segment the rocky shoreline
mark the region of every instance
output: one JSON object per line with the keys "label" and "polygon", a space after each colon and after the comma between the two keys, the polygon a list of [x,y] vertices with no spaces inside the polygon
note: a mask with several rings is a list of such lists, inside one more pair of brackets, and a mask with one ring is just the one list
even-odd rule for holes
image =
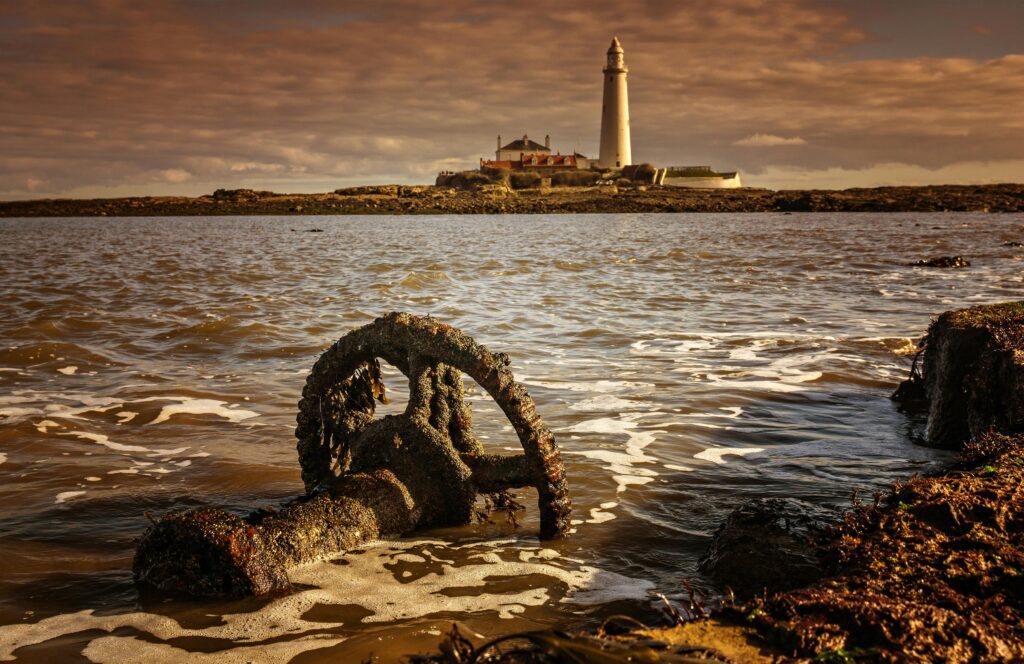
{"label": "rocky shoreline", "polygon": [[467,189],[432,186],[404,186],[394,185],[357,187],[320,194],[278,194],[270,191],[218,190],[210,195],[195,197],[142,197],[107,199],[48,199],[0,202],[0,217],[188,216],[245,215],[369,215],[615,213],[724,212],[1024,212],[1024,184],[999,184],[991,185],[948,185],[830,190],[783,190],[753,189],[714,190],[651,186],[529,189],[515,191],[500,185],[485,185]]}
{"label": "rocky shoreline", "polygon": [[506,649],[517,642],[521,647],[511,658],[489,644],[473,644],[454,632],[441,647],[441,653],[412,659],[419,663],[627,661],[692,662],[873,661],[1024,662],[1024,301],[947,312],[932,322],[922,346],[925,357],[923,374],[915,370],[894,396],[908,407],[930,411],[925,443],[960,450],[960,461],[945,471],[899,483],[839,517],[802,512],[799,505],[762,500],[740,506],[721,527],[701,565],[729,597],[718,610],[706,614],[699,601],[669,612],[673,627],[650,629],[619,620],[593,633],[571,636],[555,631],[502,639]]}

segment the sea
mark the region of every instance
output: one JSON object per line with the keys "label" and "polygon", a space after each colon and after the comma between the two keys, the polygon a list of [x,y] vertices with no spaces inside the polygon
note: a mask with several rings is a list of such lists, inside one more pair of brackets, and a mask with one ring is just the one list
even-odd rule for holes
{"label": "sea", "polygon": [[[907,371],[929,321],[944,310],[1024,298],[1024,250],[1006,243],[1024,240],[1024,214],[616,214],[511,216],[198,217],[0,219],[0,660],[23,662],[328,662],[389,661],[433,650],[454,624],[474,641],[532,629],[593,629],[608,615],[627,614],[656,626],[663,602],[686,603],[686,583],[713,604],[721,592],[697,567],[716,529],[735,506],[756,497],[787,497],[840,508],[902,479],[942,467],[951,454],[919,445],[923,422],[888,399]],[[461,329],[494,352],[504,352],[561,447],[575,509],[569,538],[539,541],[535,491],[518,492],[526,511],[516,525],[503,518],[386,540],[291,570],[292,592],[267,598],[199,600],[138,591],[130,574],[134,549],[151,520],[176,510],[212,505],[242,514],[302,493],[294,436],[296,405],[307,374],[320,354],[338,338],[392,310],[430,316]],[[466,378],[477,434],[489,451],[514,454],[520,446],[505,417],[482,390]],[[381,413],[401,412],[408,387],[398,370],[384,366],[392,401]],[[967,269],[945,270],[908,266],[919,259],[956,253],[972,262]]]}

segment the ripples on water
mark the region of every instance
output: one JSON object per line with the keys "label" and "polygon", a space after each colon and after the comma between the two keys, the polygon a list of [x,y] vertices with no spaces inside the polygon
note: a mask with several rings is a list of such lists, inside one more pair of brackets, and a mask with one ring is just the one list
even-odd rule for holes
{"label": "ripples on water", "polygon": [[[6,220],[0,223],[0,550],[0,659],[15,654],[50,658],[81,652],[93,660],[286,661],[303,652],[311,661],[413,652],[431,647],[453,619],[490,634],[552,625],[587,625],[621,610],[651,616],[651,591],[676,594],[682,577],[703,585],[695,563],[726,512],[745,498],[778,494],[842,506],[854,489],[869,491],[944,461],[944,454],[911,444],[916,425],[887,400],[930,316],[949,308],[1024,297],[1023,253],[1000,244],[1024,236],[1022,215],[812,215],[595,215],[514,217],[194,218]],[[563,449],[576,507],[576,534],[564,542],[538,543],[534,505],[519,532],[502,523],[431,532],[295,571],[301,589],[283,599],[195,603],[137,596],[129,575],[135,539],[147,526],[146,514],[200,505],[222,506],[242,512],[295,495],[301,487],[292,434],[296,403],[306,374],[321,350],[348,330],[392,309],[434,315],[509,355]],[[471,396],[479,435],[491,448],[514,450],[519,444],[497,409],[476,390]],[[948,271],[904,267],[909,260],[954,252],[970,257],[972,269]],[[405,388],[391,370],[388,385],[401,395]]]}

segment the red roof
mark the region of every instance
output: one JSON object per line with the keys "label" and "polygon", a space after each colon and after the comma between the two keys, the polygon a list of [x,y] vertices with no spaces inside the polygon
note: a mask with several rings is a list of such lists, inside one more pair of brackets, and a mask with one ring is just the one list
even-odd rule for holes
{"label": "red roof", "polygon": [[520,160],[511,161],[481,160],[481,167],[514,170],[523,170],[535,168],[577,168],[577,159],[575,155],[523,153]]}

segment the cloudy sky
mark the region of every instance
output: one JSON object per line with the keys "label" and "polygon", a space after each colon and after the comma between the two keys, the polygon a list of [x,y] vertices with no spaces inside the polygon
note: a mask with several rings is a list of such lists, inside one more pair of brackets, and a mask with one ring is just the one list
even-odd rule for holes
{"label": "cloudy sky", "polygon": [[428,3],[409,0],[290,0],[3,0],[0,9],[0,198],[207,193],[218,187],[254,187],[286,192],[325,191],[358,183],[431,183],[437,170],[474,168],[479,157],[493,154],[496,137],[551,136],[554,149],[597,154],[603,56],[614,33],[621,37],[628,63],[634,160],[664,165],[704,165],[742,171],[745,184],[778,188],[1024,180],[1024,2],[1013,0],[626,0],[603,2],[568,0],[452,0]]}

